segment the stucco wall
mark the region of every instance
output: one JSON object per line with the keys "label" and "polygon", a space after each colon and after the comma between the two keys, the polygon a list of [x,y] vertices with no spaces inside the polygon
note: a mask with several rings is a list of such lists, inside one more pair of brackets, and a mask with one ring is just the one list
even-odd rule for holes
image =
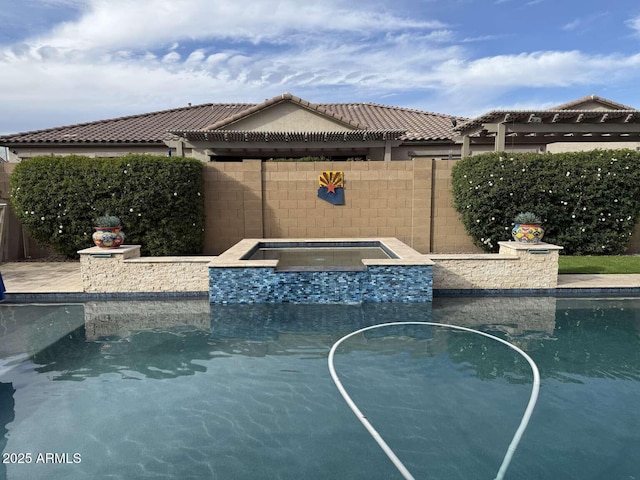
{"label": "stucco wall", "polygon": [[129,154],[168,155],[168,148],[165,144],[149,145],[129,145],[120,147],[106,144],[107,145],[61,145],[29,146],[11,147],[10,162],[16,164],[19,160],[42,155],[54,155],[58,156],[77,155],[92,157],[117,157]]}
{"label": "stucco wall", "polygon": [[547,151],[551,153],[560,153],[582,151],[590,151],[596,149],[606,150],[613,149],[629,149],[636,150],[640,149],[640,142],[563,142],[555,142],[547,145]]}
{"label": "stucco wall", "polygon": [[261,111],[259,115],[253,115],[233,124],[230,128],[234,130],[286,131],[295,132],[306,131],[310,132],[319,131],[344,131],[354,129],[338,124],[336,121],[330,120],[324,115],[320,115],[309,110],[301,108],[297,105],[285,102]]}

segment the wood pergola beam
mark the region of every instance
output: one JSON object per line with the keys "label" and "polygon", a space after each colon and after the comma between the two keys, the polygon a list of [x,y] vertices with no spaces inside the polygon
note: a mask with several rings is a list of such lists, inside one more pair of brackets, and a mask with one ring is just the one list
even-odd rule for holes
{"label": "wood pergola beam", "polygon": [[580,134],[587,133],[602,134],[607,133],[611,134],[632,133],[640,133],[640,124],[626,123],[557,123],[553,124],[537,123],[515,124],[493,123],[483,124],[483,128],[489,132],[498,134],[500,128],[504,128],[506,133],[573,133]]}

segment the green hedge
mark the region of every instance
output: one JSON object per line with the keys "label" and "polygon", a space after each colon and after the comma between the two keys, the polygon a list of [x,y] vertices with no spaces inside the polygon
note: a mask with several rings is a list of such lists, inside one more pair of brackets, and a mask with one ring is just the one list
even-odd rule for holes
{"label": "green hedge", "polygon": [[552,154],[530,154],[494,153],[477,155],[460,160],[454,167],[452,173],[454,204],[466,229],[476,245],[487,251],[497,251],[499,240],[510,240],[514,216],[520,212],[531,211],[542,217],[546,241],[563,246],[565,254],[581,255],[592,254],[619,254],[624,252],[637,221],[640,207],[640,152],[628,150],[595,150],[587,152]]}
{"label": "green hedge", "polygon": [[53,248],[67,257],[77,257],[76,251],[92,245],[93,221],[99,215],[117,215],[122,221],[126,244],[140,244],[144,255],[152,256],[201,254],[204,235],[204,211],[202,173],[202,164],[198,160],[145,155],[128,155],[120,158],[98,159],[79,156],[54,157],[48,156],[37,157],[22,161],[15,169],[10,178],[11,186],[10,200],[15,213],[34,239]]}

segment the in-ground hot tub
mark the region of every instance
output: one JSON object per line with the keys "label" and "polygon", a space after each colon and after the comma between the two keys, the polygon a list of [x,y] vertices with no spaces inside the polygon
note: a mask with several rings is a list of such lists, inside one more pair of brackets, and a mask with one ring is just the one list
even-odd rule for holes
{"label": "in-ground hot tub", "polygon": [[395,254],[379,242],[342,242],[338,244],[334,242],[260,242],[248,253],[241,259],[246,260],[277,260],[276,271],[348,271],[367,270],[363,260],[398,258]]}
{"label": "in-ground hot tub", "polygon": [[244,239],[209,263],[209,303],[351,303],[374,302],[427,302],[432,300],[432,262],[396,238],[375,238],[371,239]]}

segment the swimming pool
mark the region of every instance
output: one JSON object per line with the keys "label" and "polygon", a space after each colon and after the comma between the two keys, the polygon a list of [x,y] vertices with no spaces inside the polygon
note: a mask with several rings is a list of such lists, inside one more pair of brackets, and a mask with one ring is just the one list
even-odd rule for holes
{"label": "swimming pool", "polygon": [[[304,305],[211,305],[205,300],[154,302],[92,302],[81,305],[0,305],[0,448],[9,463],[0,463],[0,479],[89,478],[302,478],[400,478],[395,469],[343,402],[329,376],[326,357],[333,342],[355,329],[390,321],[432,321],[476,328],[512,341],[529,353],[541,369],[542,385],[536,410],[505,478],[524,479],[557,478],[570,479],[632,478],[640,473],[640,414],[640,299],[486,298],[439,298],[425,304]],[[493,478],[524,410],[531,387],[531,372],[526,362],[508,348],[481,336],[434,327],[414,325],[374,330],[347,340],[336,353],[336,367],[347,390],[416,478],[452,479]],[[32,453],[32,463],[19,465],[10,454]],[[36,463],[36,455],[48,453],[61,463]]]}

